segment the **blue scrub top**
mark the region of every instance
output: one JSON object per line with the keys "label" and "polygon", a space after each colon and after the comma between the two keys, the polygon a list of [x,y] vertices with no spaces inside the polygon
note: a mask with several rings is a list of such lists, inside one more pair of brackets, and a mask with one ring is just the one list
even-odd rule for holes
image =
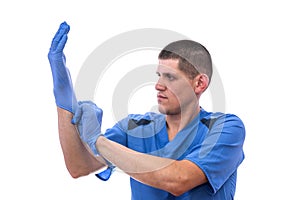
{"label": "blue scrub top", "polygon": [[243,146],[245,135],[245,129],[241,120],[235,115],[229,114],[206,112],[202,107],[199,115],[192,120],[185,128],[178,133],[172,141],[168,140],[167,129],[165,115],[150,112],[143,115],[136,115],[132,114],[120,121],[113,127],[105,132],[105,137],[111,140],[119,143],[131,149],[139,152],[177,160],[188,160],[196,164],[206,175],[208,182],[202,185],[196,187],[180,196],[174,196],[168,192],[141,183],[131,178],[130,180],[132,195],[132,200],[171,200],[175,199],[182,200],[225,200],[233,199],[236,185],[237,169],[244,159]]}

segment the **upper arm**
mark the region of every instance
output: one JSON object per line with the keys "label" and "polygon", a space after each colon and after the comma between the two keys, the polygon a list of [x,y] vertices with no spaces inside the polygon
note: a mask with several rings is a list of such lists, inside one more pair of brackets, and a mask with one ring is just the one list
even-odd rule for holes
{"label": "upper arm", "polygon": [[175,178],[172,186],[169,190],[174,194],[178,196],[198,186],[207,182],[207,180],[206,176],[202,170],[194,163],[188,160],[180,160],[182,161],[178,161],[174,162],[173,171],[173,172]]}
{"label": "upper arm", "polygon": [[245,137],[245,130],[244,126],[242,122],[237,116],[233,115],[224,115],[219,118],[212,124],[203,141],[199,145],[197,150],[188,155],[185,159],[189,160],[194,163],[201,168],[203,172],[206,176],[209,183],[213,191],[214,192],[218,191],[222,186],[228,179],[237,169],[240,164],[244,158],[243,148],[243,144]]}
{"label": "upper arm", "polygon": [[[176,196],[179,196],[197,186],[207,182],[207,178],[201,169],[197,165],[192,162],[188,160],[182,160],[180,161],[174,160],[164,167],[152,171],[141,173],[128,173],[131,177],[143,183],[169,192]],[[165,159],[164,157],[159,159]]]}

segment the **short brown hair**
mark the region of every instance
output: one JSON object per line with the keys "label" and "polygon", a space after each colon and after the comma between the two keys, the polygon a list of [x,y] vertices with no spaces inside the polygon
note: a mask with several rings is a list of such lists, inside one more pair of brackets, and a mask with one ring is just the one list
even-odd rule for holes
{"label": "short brown hair", "polygon": [[166,46],[166,47],[162,49],[158,57],[160,59],[178,59],[179,61],[179,69],[185,73],[191,79],[195,77],[199,74],[202,73],[206,74],[209,78],[209,82],[211,79],[213,71],[212,66],[212,62],[210,54],[206,48],[204,46],[197,42],[190,40],[180,40],[171,43]]}

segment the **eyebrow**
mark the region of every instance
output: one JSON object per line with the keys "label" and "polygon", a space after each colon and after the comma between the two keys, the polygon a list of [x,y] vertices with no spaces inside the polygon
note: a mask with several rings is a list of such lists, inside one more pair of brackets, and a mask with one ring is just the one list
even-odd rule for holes
{"label": "eyebrow", "polygon": [[156,71],[157,76],[158,75],[169,76],[167,75],[176,76],[177,77],[176,73],[168,72],[162,72]]}

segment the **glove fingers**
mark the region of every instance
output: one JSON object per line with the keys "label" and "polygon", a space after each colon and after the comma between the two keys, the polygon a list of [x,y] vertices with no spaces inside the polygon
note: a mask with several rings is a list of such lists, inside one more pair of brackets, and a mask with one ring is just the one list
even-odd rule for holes
{"label": "glove fingers", "polygon": [[[64,47],[64,44],[63,46],[61,45],[59,46],[59,44],[63,37],[66,37],[63,35],[67,35],[70,29],[69,25],[65,22],[63,22],[60,26],[53,39],[52,42],[50,49],[50,51],[53,51],[62,50],[62,48],[60,49],[58,49],[58,45],[59,47]],[[64,42],[65,44],[66,40],[66,38]]]}
{"label": "glove fingers", "polygon": [[[78,101],[76,104],[76,108],[72,119],[71,122],[71,123],[75,125],[76,124],[78,124],[81,120],[83,113],[83,108],[82,110],[83,104],[86,102],[84,101]],[[74,103],[75,105],[75,102]]]}
{"label": "glove fingers", "polygon": [[[89,110],[87,109],[88,107],[93,109],[95,111],[94,113],[96,116],[98,123],[100,124],[102,123],[102,119],[103,113],[102,109],[97,106],[94,102],[88,100],[86,101],[81,101],[79,104],[79,105],[84,104],[83,106],[83,110]],[[87,107],[84,107],[85,106]]]}
{"label": "glove fingers", "polygon": [[57,46],[56,51],[60,52],[64,49],[67,39],[68,39],[67,34],[64,34],[61,39],[58,43]]}

